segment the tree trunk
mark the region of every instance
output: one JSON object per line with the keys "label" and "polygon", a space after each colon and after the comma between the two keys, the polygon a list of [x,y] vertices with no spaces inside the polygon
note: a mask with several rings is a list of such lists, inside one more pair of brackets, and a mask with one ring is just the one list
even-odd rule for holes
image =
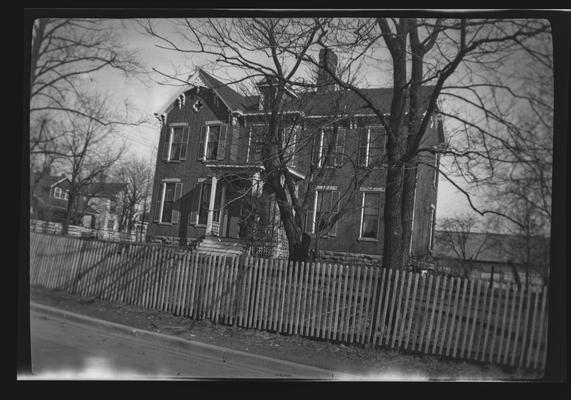
{"label": "tree trunk", "polygon": [[418,164],[415,156],[412,160],[405,164],[404,170],[402,201],[401,216],[402,230],[402,247],[400,265],[406,267],[408,264],[411,253],[412,229],[415,197],[417,173]]}
{"label": "tree trunk", "polygon": [[401,215],[400,211],[402,198],[403,170],[402,166],[393,166],[389,167],[387,175],[386,186],[386,194],[384,211],[385,233],[384,238],[383,261],[383,266],[391,268],[400,268],[402,245],[402,232]]}

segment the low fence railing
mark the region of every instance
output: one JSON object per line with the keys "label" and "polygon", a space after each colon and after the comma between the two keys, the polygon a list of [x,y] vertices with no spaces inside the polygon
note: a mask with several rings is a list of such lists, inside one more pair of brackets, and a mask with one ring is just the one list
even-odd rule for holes
{"label": "low fence railing", "polygon": [[546,353],[547,323],[547,290],[545,286],[518,290],[516,286],[489,287],[488,282],[366,266],[290,262],[283,260],[242,256],[231,257],[142,244],[111,243],[96,240],[87,241],[69,237],[31,233],[30,248],[30,285],[64,290],[71,293],[155,309],[196,319],[208,319],[214,322],[338,342],[378,346],[405,351],[540,370],[544,369]]}
{"label": "low fence railing", "polygon": [[[81,226],[73,225],[69,225],[67,235],[71,236],[89,238],[94,238],[104,240],[108,240],[130,242],[143,241],[145,236],[141,233],[129,233],[98,229],[88,228]],[[38,233],[61,234],[62,230],[62,224],[53,222],[30,219],[30,231]]]}

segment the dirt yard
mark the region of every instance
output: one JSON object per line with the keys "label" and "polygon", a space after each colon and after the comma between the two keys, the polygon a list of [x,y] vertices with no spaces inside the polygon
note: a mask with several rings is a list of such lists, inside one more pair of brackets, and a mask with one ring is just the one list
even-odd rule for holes
{"label": "dirt yard", "polygon": [[423,356],[408,354],[400,354],[394,350],[376,349],[372,350],[356,346],[350,346],[255,330],[214,324],[208,321],[195,321],[189,318],[96,299],[74,296],[61,291],[33,288],[30,292],[30,301],[89,316],[138,328],[211,344],[318,367],[358,376],[357,379],[372,380],[385,380],[422,381],[426,380],[463,381],[493,381],[532,380],[540,377],[532,373],[523,371],[510,371],[497,367],[450,360],[442,360],[432,356]]}

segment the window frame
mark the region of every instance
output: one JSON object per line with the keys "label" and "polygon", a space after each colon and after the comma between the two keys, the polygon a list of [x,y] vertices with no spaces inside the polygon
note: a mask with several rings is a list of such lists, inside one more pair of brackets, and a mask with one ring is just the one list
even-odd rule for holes
{"label": "window frame", "polygon": [[[379,233],[381,210],[381,195],[384,191],[384,188],[376,187],[369,187],[365,188],[361,188],[360,190],[361,194],[362,192],[361,201],[360,219],[358,241],[364,241],[379,242]],[[363,236],[363,229],[365,217],[365,198],[367,194],[374,194],[378,195],[378,202],[377,227],[376,236],[375,238],[367,237]]]}
{"label": "window frame", "polygon": [[[226,159],[225,154],[220,155],[218,152],[221,146],[220,145],[222,133],[222,130],[225,129],[224,136],[224,141],[228,141],[228,124],[226,124],[222,121],[206,121],[204,125],[203,124],[200,130],[199,147],[201,143],[203,147],[199,158],[197,159],[204,162],[215,161],[220,161]],[[211,131],[211,127],[218,127],[218,139],[216,142],[216,154],[214,158],[207,158],[209,146]],[[225,142],[223,147],[222,145],[222,151],[225,152],[226,146]],[[202,136],[204,132],[204,142]],[[203,128],[205,130],[203,133]]]}
{"label": "window frame", "polygon": [[[158,207],[159,213],[157,220],[157,209],[155,209],[153,218],[153,222],[164,225],[175,225],[180,223],[180,209],[175,209],[174,205],[182,196],[182,181],[178,178],[167,178],[160,181],[161,188],[160,191],[160,199],[155,201],[155,207],[157,207],[157,203],[159,203]],[[165,208],[164,207],[166,198],[167,186],[170,184],[174,185],[173,192],[173,197],[171,210],[170,217],[170,221],[164,221],[163,216],[164,216]],[[175,212],[178,213],[177,217],[175,218]],[[178,189],[178,198],[177,195],[177,187]],[[173,223],[173,219],[177,220]]]}
{"label": "window frame", "polygon": [[[339,213],[340,196],[339,191],[337,186],[319,186],[314,190],[313,209],[308,211],[312,211],[311,225],[311,229],[309,232],[306,227],[306,232],[311,234],[315,236],[316,235],[317,213],[318,213],[317,208],[319,201],[319,193],[331,192],[331,194],[329,211],[326,212],[330,214],[330,216]],[[326,232],[318,234],[321,239],[333,238],[337,236],[337,225],[339,221],[336,221],[333,225],[332,224]],[[334,205],[333,202],[335,196],[337,200]],[[321,210],[320,213],[324,213]]]}
{"label": "window frame", "polygon": [[[168,148],[166,157],[163,159],[167,162],[179,162],[187,160],[189,133],[189,128],[187,123],[172,123],[167,126],[168,132],[167,130],[168,139],[167,144]],[[174,143],[175,129],[180,129],[180,141]],[[173,147],[175,144],[179,145],[178,150],[178,158],[173,158]]]}
{"label": "window frame", "polygon": [[[375,129],[381,130],[382,138],[383,136],[384,141],[382,145],[382,154],[386,154],[387,134],[385,128],[381,125],[367,125],[361,128],[366,132],[366,144],[365,163],[364,166],[360,158],[361,147],[362,147],[360,134],[359,132],[358,155],[358,166],[362,168],[370,168],[370,163],[372,150],[374,149],[371,145],[371,131]],[[371,168],[377,169],[381,167],[387,163],[385,162]]]}

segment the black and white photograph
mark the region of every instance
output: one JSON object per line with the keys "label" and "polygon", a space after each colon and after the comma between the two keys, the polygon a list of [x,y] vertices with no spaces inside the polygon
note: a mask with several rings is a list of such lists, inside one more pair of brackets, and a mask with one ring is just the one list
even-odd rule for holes
{"label": "black and white photograph", "polygon": [[565,263],[558,259],[565,235],[556,233],[563,223],[553,204],[561,193],[555,159],[563,154],[556,119],[570,109],[555,93],[562,86],[555,69],[570,55],[557,53],[553,14],[459,10],[385,10],[191,9],[147,10],[143,8],[119,13],[106,10],[26,9],[23,142],[26,152],[22,233],[28,242],[18,279],[27,336],[28,369],[18,373],[17,380],[246,380],[380,382],[497,382],[540,381],[566,369],[558,340],[566,340],[565,287]]}

